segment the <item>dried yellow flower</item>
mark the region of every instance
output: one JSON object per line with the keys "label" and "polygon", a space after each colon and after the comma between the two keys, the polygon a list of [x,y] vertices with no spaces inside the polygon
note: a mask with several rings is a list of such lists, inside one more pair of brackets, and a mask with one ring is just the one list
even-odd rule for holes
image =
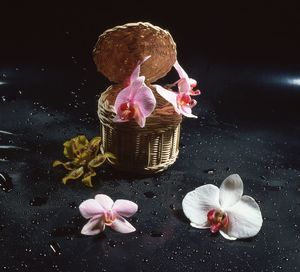
{"label": "dried yellow flower", "polygon": [[104,164],[105,160],[112,164],[116,163],[116,158],[114,154],[108,152],[104,153],[101,144],[101,137],[96,137],[89,141],[83,134],[73,138],[63,144],[64,148],[63,152],[65,157],[71,161],[63,162],[57,160],[53,162],[53,167],[61,165],[70,172],[62,179],[62,183],[66,184],[68,180],[74,180],[82,177],[82,181],[87,187],[92,187],[92,177],[96,175],[95,168],[99,167]]}

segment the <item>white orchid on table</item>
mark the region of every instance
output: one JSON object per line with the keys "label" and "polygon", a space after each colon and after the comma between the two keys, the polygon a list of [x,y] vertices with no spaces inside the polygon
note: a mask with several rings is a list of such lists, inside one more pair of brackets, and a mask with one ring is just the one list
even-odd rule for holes
{"label": "white orchid on table", "polygon": [[183,211],[191,222],[191,226],[200,229],[210,229],[213,234],[219,232],[223,237],[230,240],[242,239],[252,237],[256,235],[260,231],[263,221],[260,209],[255,200],[251,197],[243,194],[243,183],[239,175],[234,174],[227,177],[223,182],[219,189],[216,185],[209,184],[201,186],[190,192],[185,196],[182,203]]}

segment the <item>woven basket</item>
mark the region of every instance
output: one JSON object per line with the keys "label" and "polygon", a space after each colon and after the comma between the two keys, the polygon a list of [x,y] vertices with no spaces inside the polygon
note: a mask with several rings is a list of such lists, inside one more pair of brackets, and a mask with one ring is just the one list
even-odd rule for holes
{"label": "woven basket", "polygon": [[117,156],[118,162],[116,166],[118,169],[141,174],[150,173],[154,173],[162,171],[174,163],[179,153],[180,125],[182,117],[175,112],[173,106],[166,102],[156,94],[155,90],[153,91],[157,100],[157,106],[154,112],[147,118],[145,127],[141,128],[133,121],[122,123],[117,123],[112,121],[115,115],[113,107],[115,98],[118,92],[123,87],[119,86],[110,86],[101,96],[98,105],[98,114],[101,124],[101,131],[104,150],[113,153]]}
{"label": "woven basket", "polygon": [[[115,153],[118,161],[116,165],[118,169],[140,174],[160,172],[174,163],[178,155],[179,150],[180,128],[182,117],[176,113],[172,105],[157,94],[151,83],[164,76],[169,72],[176,60],[176,46],[169,32],[162,29],[149,23],[144,23],[138,22],[115,27],[104,32],[99,38],[93,51],[93,57],[98,71],[105,75],[108,79],[116,84],[111,86],[101,95],[98,105],[98,113],[101,124],[101,131],[104,151]],[[138,62],[151,55],[152,57],[141,65],[141,71],[140,75],[144,75],[146,79],[146,84],[151,88],[156,99],[156,107],[152,114],[146,119],[146,124],[144,128],[140,128],[135,121],[120,123],[114,122],[115,112],[113,107],[116,97],[120,90],[124,88],[123,83],[130,75]]]}

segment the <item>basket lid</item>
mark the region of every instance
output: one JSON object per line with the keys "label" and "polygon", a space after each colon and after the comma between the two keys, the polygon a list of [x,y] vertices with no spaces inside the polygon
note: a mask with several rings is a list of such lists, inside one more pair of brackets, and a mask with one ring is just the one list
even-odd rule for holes
{"label": "basket lid", "polygon": [[144,75],[148,82],[154,82],[160,78],[164,77],[169,72],[176,60],[176,46],[169,32],[149,23],[137,22],[139,23],[130,23],[107,30],[102,34],[99,37],[93,51],[93,58],[98,70],[111,81],[117,83],[121,83],[128,78],[139,61],[150,55],[151,57],[141,65],[141,75]]}

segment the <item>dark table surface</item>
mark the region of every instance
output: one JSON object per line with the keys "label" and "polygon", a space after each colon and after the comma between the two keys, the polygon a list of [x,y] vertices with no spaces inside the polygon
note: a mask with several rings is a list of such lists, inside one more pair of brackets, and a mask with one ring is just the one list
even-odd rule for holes
{"label": "dark table surface", "polygon": [[[216,11],[205,5],[203,13],[191,9],[181,24],[167,12],[152,13],[153,9],[139,13],[127,7],[128,13],[113,7],[63,6],[39,7],[31,6],[7,9],[6,19],[10,18],[11,26],[4,30],[1,54],[0,77],[0,130],[11,131],[14,135],[0,134],[0,145],[16,145],[24,149],[0,150],[0,171],[9,174],[14,188],[8,192],[0,189],[0,269],[6,271],[299,271],[300,267],[300,141],[300,71],[298,45],[294,35],[299,34],[298,22],[292,9],[262,9],[255,14],[256,22],[249,24],[252,12],[242,8],[224,15],[221,8]],[[127,176],[108,167],[98,172],[93,188],[85,188],[80,182],[60,183],[64,172],[50,166],[55,159],[62,159],[62,145],[64,141],[79,134],[85,134],[90,138],[99,134],[99,121],[96,113],[98,96],[110,83],[97,73],[91,58],[91,50],[99,34],[107,28],[123,22],[149,20],[170,30],[177,42],[179,59],[192,78],[196,78],[203,93],[199,98],[195,112],[200,117],[196,120],[183,119],[179,158],[166,172],[148,177]],[[205,183],[219,184],[231,173],[238,173],[244,181],[245,193],[254,197],[260,205],[264,221],[260,233],[254,238],[238,241],[228,241],[218,235],[192,228],[182,212],[181,202],[186,193]],[[123,198],[132,200],[139,205],[139,212],[130,220],[138,231],[125,235],[108,230],[98,236],[88,237],[79,233],[86,221],[79,213],[78,206],[83,200],[94,197],[98,193],[105,193],[114,199]]]}

